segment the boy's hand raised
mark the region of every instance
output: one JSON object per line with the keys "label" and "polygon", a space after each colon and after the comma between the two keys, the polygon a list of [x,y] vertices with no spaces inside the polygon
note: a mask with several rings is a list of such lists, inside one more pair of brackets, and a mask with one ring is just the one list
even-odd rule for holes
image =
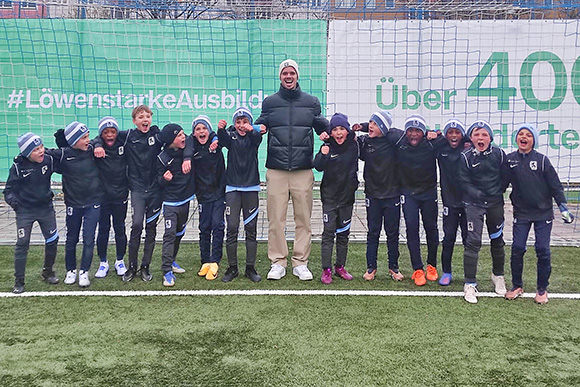
{"label": "boy's hand raised", "polygon": [[321,141],[325,141],[329,139],[330,137],[328,133],[326,132],[322,132],[324,133],[321,133],[319,137]]}
{"label": "boy's hand raised", "polygon": [[172,173],[169,170],[164,173],[163,178],[167,181],[171,181],[173,177]]}
{"label": "boy's hand raised", "polygon": [[427,134],[427,138],[428,140],[432,140],[438,137],[438,136],[437,132],[433,131],[428,131]]}
{"label": "boy's hand raised", "polygon": [[220,121],[219,119],[218,125],[218,129],[225,129],[227,125],[227,121],[222,119]]}
{"label": "boy's hand raised", "polygon": [[218,145],[218,141],[217,139],[215,140],[210,144],[209,149],[212,153],[213,152],[217,149]]}
{"label": "boy's hand raised", "polygon": [[184,160],[182,164],[182,171],[184,174],[188,174],[191,170],[191,160]]}
{"label": "boy's hand raised", "polygon": [[352,128],[353,131],[358,131],[362,129],[362,125],[360,123],[356,123],[354,124],[353,124],[351,128]]}
{"label": "boy's hand raised", "polygon": [[328,145],[328,144],[325,143],[321,148],[321,152],[323,155],[327,155],[328,154],[330,149]]}
{"label": "boy's hand raised", "polygon": [[267,131],[267,129],[265,125],[261,124],[260,127],[260,134],[265,134]]}
{"label": "boy's hand raised", "polygon": [[104,158],[106,154],[105,153],[104,149],[102,147],[98,147],[94,149],[94,157],[99,158]]}

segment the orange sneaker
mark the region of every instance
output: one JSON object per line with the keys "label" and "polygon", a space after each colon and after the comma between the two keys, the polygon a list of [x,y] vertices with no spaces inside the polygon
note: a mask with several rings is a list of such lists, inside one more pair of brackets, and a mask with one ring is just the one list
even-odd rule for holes
{"label": "orange sneaker", "polygon": [[426,284],[425,272],[421,269],[417,270],[415,270],[411,278],[415,283],[418,286],[422,286]]}
{"label": "orange sneaker", "polygon": [[207,273],[205,277],[208,280],[215,280],[217,277],[219,269],[219,265],[217,263],[213,262],[209,264],[209,268]]}
{"label": "orange sneaker", "polygon": [[198,277],[199,276],[205,277],[208,272],[210,267],[210,263],[203,263],[198,273]]}
{"label": "orange sneaker", "polygon": [[537,291],[534,299],[535,303],[540,304],[544,304],[548,303],[548,295],[547,291],[544,290],[543,292]]}
{"label": "orange sneaker", "polygon": [[389,269],[389,273],[391,277],[394,281],[401,281],[405,278],[404,277],[400,271],[395,271],[391,269]]}
{"label": "orange sneaker", "polygon": [[427,271],[426,269],[427,274],[426,275],[426,279],[430,281],[436,281],[438,278],[438,274],[437,270],[434,266],[430,265],[427,265]]}
{"label": "orange sneaker", "polygon": [[376,269],[372,270],[368,269],[370,270],[365,271],[365,272],[363,275],[363,279],[367,281],[371,281],[374,280],[376,273]]}

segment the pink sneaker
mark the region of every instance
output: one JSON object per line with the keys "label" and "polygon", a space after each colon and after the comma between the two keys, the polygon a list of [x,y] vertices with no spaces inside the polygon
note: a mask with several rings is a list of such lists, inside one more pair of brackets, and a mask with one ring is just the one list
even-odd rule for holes
{"label": "pink sneaker", "polygon": [[353,279],[353,276],[349,273],[348,273],[344,267],[345,266],[339,265],[341,266],[334,266],[335,275],[336,275],[341,278],[349,281]]}
{"label": "pink sneaker", "polygon": [[330,268],[326,268],[328,269],[323,269],[322,273],[321,280],[322,283],[327,285],[332,283],[332,272]]}

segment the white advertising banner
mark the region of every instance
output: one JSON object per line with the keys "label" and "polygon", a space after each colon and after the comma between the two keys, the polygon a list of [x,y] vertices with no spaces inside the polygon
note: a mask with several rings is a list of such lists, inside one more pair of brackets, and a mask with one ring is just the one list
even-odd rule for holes
{"label": "white advertising banner", "polygon": [[579,20],[503,20],[433,21],[404,20],[400,21],[334,21],[330,23],[328,53],[328,116],[338,111],[349,115],[350,123],[367,121],[375,110],[388,110],[394,115],[394,127],[402,127],[406,116],[422,113],[431,129],[441,127],[451,117],[459,118],[468,126],[479,119],[490,122],[494,130],[494,142],[508,153],[516,148],[512,134],[520,124],[527,122],[536,125],[540,135],[538,150],[549,156],[563,182],[580,182],[580,128],[574,120],[580,116],[580,56],[578,28],[580,24]]}

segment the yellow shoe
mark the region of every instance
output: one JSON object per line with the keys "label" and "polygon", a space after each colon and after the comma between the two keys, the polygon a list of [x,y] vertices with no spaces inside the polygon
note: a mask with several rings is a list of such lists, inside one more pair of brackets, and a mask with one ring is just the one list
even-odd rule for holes
{"label": "yellow shoe", "polygon": [[213,280],[217,278],[217,276],[219,268],[218,264],[214,262],[213,262],[209,264],[209,269],[207,272],[206,276],[205,276],[207,280]]}
{"label": "yellow shoe", "polygon": [[198,276],[206,276],[210,268],[210,263],[204,263],[201,267],[201,268],[198,273]]}

